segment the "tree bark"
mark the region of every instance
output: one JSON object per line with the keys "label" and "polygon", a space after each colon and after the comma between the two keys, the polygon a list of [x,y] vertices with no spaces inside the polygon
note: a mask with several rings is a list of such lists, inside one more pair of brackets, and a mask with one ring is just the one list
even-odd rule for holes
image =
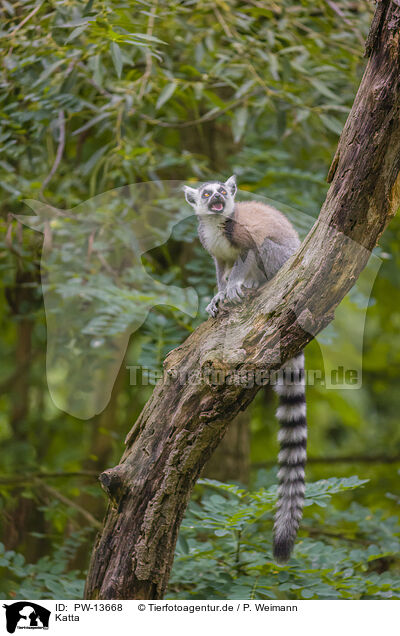
{"label": "tree bark", "polygon": [[[126,449],[119,465],[104,472],[99,478],[110,500],[104,526],[94,548],[85,593],[88,598],[115,599],[160,599],[168,582],[179,527],[193,486],[203,466],[222,437],[230,421],[251,402],[259,388],[260,373],[279,368],[283,362],[299,353],[310,340],[332,320],[336,307],[356,281],[389,220],[395,213],[400,201],[400,56],[399,41],[400,7],[394,2],[382,0],[378,5],[367,43],[368,63],[352,109],[345,125],[329,175],[331,185],[318,219],[298,252],[273,279],[247,301],[202,324],[182,345],[170,353],[164,362],[165,373],[126,439]],[[258,373],[256,384],[238,382],[235,373],[243,371]],[[197,374],[203,374],[202,381],[192,381]]]}

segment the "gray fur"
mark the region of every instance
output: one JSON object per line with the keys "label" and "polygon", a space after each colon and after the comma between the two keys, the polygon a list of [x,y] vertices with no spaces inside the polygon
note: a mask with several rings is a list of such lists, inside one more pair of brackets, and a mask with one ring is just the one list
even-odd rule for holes
{"label": "gray fur", "polygon": [[[184,186],[186,200],[193,206],[200,222],[198,229],[200,240],[205,249],[213,256],[216,267],[218,291],[205,310],[213,317],[217,316],[219,305],[223,302],[234,304],[242,300],[246,290],[256,288],[272,278],[284,263],[299,247],[298,239],[282,235],[280,242],[265,238],[260,248],[255,244],[244,252],[234,243],[229,235],[229,224],[234,218],[235,195],[237,190],[236,179],[233,175],[223,183],[218,181],[205,183],[197,189],[188,186]],[[215,197],[220,197],[224,204],[221,214],[210,211],[210,201]],[[207,198],[203,197],[205,192],[211,195]]]}
{"label": "gray fur", "polygon": [[[242,232],[241,245],[237,242],[237,236],[234,232],[236,181],[234,175],[225,182],[211,182],[202,185],[199,189],[184,187],[186,199],[195,209],[199,222],[199,235],[202,245],[214,258],[218,291],[205,310],[213,317],[217,316],[221,303],[234,304],[241,302],[247,290],[257,288],[273,277],[298,248],[300,243],[291,227],[278,211],[272,209],[272,222],[279,231],[272,235],[278,240],[268,238],[269,227],[265,228],[265,236],[260,246],[247,234]],[[274,527],[274,557],[279,562],[287,562],[293,548],[302,513],[305,489],[305,471],[307,430],[304,371],[304,355],[300,354],[285,364],[274,388],[281,402],[276,414],[281,427],[278,438],[281,448],[278,459],[280,464],[278,498]],[[214,202],[223,202],[218,213],[212,210]],[[261,225],[261,238],[264,229]],[[246,227],[239,224],[239,228]]]}
{"label": "gray fur", "polygon": [[287,260],[295,253],[301,243],[296,239],[286,239],[283,243],[278,243],[266,237],[259,251],[266,275],[266,279],[269,280],[274,276]]}
{"label": "gray fur", "polygon": [[[274,387],[280,398],[280,405],[277,410],[276,416],[280,424],[278,438],[281,448],[279,455],[280,469],[278,473],[279,482],[277,510],[275,517],[274,530],[274,556],[277,561],[283,563],[287,561],[292,551],[302,515],[305,492],[305,472],[307,429],[304,372],[304,355],[300,354],[295,358],[289,361],[282,367],[283,374],[278,384]],[[285,374],[290,378],[290,382],[285,381]]]}

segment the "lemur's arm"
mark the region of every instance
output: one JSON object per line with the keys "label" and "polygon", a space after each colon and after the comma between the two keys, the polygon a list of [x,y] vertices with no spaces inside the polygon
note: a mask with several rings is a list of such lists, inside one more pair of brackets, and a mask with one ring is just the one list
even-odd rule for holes
{"label": "lemur's arm", "polygon": [[216,258],[212,259],[214,260],[216,271],[216,275],[218,290],[218,292],[224,292],[226,288],[227,282],[226,276],[224,276],[224,265],[222,261],[220,261]]}
{"label": "lemur's arm", "polygon": [[242,252],[237,259],[234,264],[229,275],[225,292],[225,298],[232,303],[240,302],[244,295],[246,289],[257,288],[265,279],[265,275],[263,269],[255,249],[249,249]]}
{"label": "lemur's arm", "polygon": [[249,289],[258,287],[265,279],[265,275],[257,262],[257,256],[255,250],[251,249],[245,249],[239,256],[227,276],[225,272],[226,265],[214,257],[218,290],[218,292],[211,301],[206,310],[210,315],[215,316],[218,312],[218,305],[225,299],[232,303],[236,303],[240,301],[244,295],[245,288]]}
{"label": "lemur's arm", "polygon": [[227,285],[227,279],[225,275],[225,271],[224,263],[213,256],[213,258],[216,270],[216,275],[218,291],[209,304],[206,308],[207,313],[214,317],[218,314],[218,307],[219,303],[225,299],[225,292]]}

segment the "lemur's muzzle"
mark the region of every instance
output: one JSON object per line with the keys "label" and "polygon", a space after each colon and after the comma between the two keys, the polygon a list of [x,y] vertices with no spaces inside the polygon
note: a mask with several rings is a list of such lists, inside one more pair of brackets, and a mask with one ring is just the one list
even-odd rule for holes
{"label": "lemur's muzzle", "polygon": [[225,202],[224,198],[220,195],[216,194],[212,198],[209,204],[209,209],[212,211],[216,212],[220,212],[224,209]]}

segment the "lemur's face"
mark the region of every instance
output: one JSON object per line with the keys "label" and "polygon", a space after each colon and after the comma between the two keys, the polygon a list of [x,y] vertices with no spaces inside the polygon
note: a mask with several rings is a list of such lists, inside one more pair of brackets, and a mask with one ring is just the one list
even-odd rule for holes
{"label": "lemur's face", "polygon": [[221,215],[228,216],[233,212],[235,195],[237,189],[235,176],[231,176],[226,182],[209,182],[196,189],[188,186],[184,186],[185,196],[188,203],[193,206],[197,215]]}

